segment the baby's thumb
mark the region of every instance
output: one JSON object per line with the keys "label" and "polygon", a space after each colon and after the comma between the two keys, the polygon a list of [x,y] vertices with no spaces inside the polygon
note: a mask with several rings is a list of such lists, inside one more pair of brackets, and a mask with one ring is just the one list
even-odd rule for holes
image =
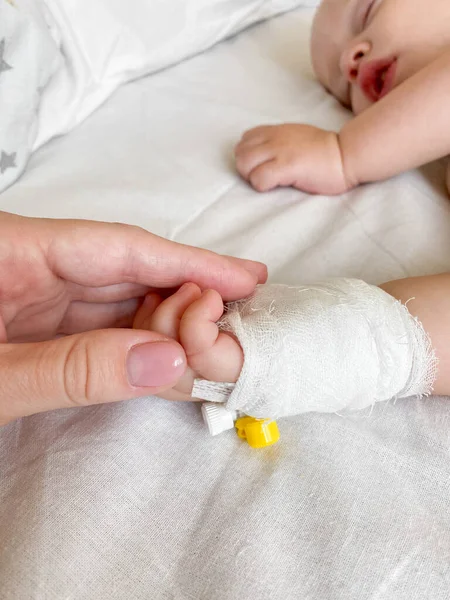
{"label": "baby's thumb", "polygon": [[71,336],[52,341],[28,344],[0,344],[0,425],[20,417],[49,410],[112,402],[159,393],[174,386],[186,369],[186,358],[182,347],[176,342],[158,334],[147,331],[117,329],[96,331]]}

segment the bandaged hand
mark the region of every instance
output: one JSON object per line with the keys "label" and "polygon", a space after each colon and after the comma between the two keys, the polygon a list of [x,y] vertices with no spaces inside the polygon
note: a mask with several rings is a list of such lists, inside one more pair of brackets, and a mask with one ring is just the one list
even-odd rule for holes
{"label": "bandaged hand", "polygon": [[186,282],[175,294],[164,300],[156,293],[148,293],[134,320],[133,327],[142,330],[149,330],[166,337],[178,341],[182,346],[186,355],[187,367],[184,373],[173,388],[156,395],[169,400],[191,400],[194,383],[197,378],[218,382],[235,383],[239,377],[243,364],[243,355],[241,347],[235,338],[227,332],[220,331],[218,324],[223,317],[224,307],[222,297],[214,290],[201,291],[198,285]]}
{"label": "bandaged hand", "polygon": [[220,296],[213,291],[202,292],[195,284],[186,284],[175,294],[163,302],[156,294],[150,294],[136,316],[135,327],[151,330],[180,342],[186,353],[188,368],[175,387],[162,395],[166,398],[180,400],[199,399],[224,402],[228,409],[261,418],[275,418],[309,412],[333,412],[362,409],[380,400],[430,394],[436,375],[436,362],[430,341],[422,326],[401,302],[378,287],[354,279],[335,279],[309,286],[260,285],[250,298],[228,304],[225,310]]}
{"label": "bandaged hand", "polygon": [[351,187],[346,178],[337,134],[307,125],[286,124],[274,126],[261,126],[250,130],[245,133],[235,149],[236,167],[241,176],[251,184],[257,191],[264,192],[280,186],[291,186],[308,193],[328,195],[335,195],[343,193]]}

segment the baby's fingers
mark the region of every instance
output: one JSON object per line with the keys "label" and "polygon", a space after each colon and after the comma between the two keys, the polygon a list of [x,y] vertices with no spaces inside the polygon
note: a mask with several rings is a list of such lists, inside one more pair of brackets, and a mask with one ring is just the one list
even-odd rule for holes
{"label": "baby's fingers", "polygon": [[237,147],[235,155],[236,157],[236,168],[239,173],[244,179],[249,180],[250,173],[257,167],[262,164],[265,163],[273,158],[273,150],[267,143],[262,145],[254,146],[247,146]]}
{"label": "baby's fingers", "polygon": [[189,283],[183,285],[178,291],[160,304],[151,316],[146,322],[147,328],[153,331],[169,337],[178,341],[179,339],[179,329],[182,316],[186,309],[201,296],[201,289],[195,284]]}
{"label": "baby's fingers", "polygon": [[254,168],[249,174],[248,179],[254,189],[259,192],[266,192],[282,185],[287,185],[283,180],[283,176],[284,170],[275,159],[263,163]]}
{"label": "baby's fingers", "polygon": [[180,332],[180,340],[188,357],[209,350],[215,343],[219,334],[219,330],[216,322],[221,318],[224,309],[222,300],[219,294],[212,289],[202,293],[202,297],[188,307],[182,317]]}
{"label": "baby's fingers", "polygon": [[180,340],[188,358],[188,364],[196,372],[199,377],[214,381],[236,382],[242,368],[243,360],[243,353],[237,341],[228,334],[220,332],[216,322],[223,315],[223,303],[219,294],[212,289],[203,293],[200,299],[193,303],[187,310],[183,316],[180,327]]}
{"label": "baby's fingers", "polygon": [[271,126],[259,126],[246,131],[243,135],[241,139],[240,144],[253,144],[264,143],[268,139],[270,132]]}
{"label": "baby's fingers", "polygon": [[136,313],[133,322],[133,329],[150,330],[150,322],[153,315],[155,311],[162,301],[162,298],[156,293],[151,292],[146,295],[142,304]]}

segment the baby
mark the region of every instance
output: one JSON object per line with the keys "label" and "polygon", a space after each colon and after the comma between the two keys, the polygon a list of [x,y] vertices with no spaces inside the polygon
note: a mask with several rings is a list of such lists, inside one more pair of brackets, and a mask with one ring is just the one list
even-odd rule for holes
{"label": "baby", "polygon": [[[384,179],[450,154],[450,113],[447,102],[450,97],[450,2],[445,0],[323,0],[316,14],[313,26],[311,47],[313,66],[319,80],[340,102],[351,109],[355,115],[338,133],[300,124],[258,127],[246,132],[236,148],[237,171],[258,191],[267,191],[278,186],[291,186],[310,193],[333,195],[343,193],[360,184]],[[450,190],[450,170],[447,170],[447,186]]]}
{"label": "baby", "polygon": [[[448,155],[450,151],[450,112],[446,101],[450,96],[450,1],[434,0],[431,7],[428,0],[324,0],[319,8],[313,25],[312,44],[313,65],[319,79],[327,89],[354,112],[355,117],[337,133],[299,124],[258,127],[245,133],[236,150],[237,171],[260,192],[280,186],[292,186],[310,193],[325,194],[340,194],[362,183],[380,180]],[[233,333],[220,330],[217,324],[225,311],[221,296],[212,290],[202,291],[194,284],[186,284],[166,301],[150,293],[136,316],[134,327],[153,330],[178,340],[186,351],[188,369],[176,387],[165,394],[168,399],[191,400],[195,379],[234,383],[239,379],[244,363],[244,352]],[[381,286],[380,304],[407,305],[412,324],[421,324],[440,365],[431,388],[435,394],[450,395],[450,304],[450,274],[391,281]],[[308,360],[321,362],[320,343],[314,357],[309,351]],[[362,311],[357,306],[348,318],[357,321]],[[377,361],[383,362],[383,348],[378,347]],[[351,370],[345,363],[335,366],[343,372]],[[380,321],[376,321],[373,329],[375,338]],[[342,359],[337,344],[336,361]],[[314,321],[310,335],[314,340]]]}
{"label": "baby", "polygon": [[[342,296],[333,303],[324,298],[323,310],[319,299],[320,323],[313,320],[307,323],[295,321],[295,306],[288,310],[293,317],[284,323],[279,347],[273,348],[280,340],[273,340],[273,330],[257,334],[260,345],[273,353],[271,357],[288,375],[275,390],[275,404],[279,402],[277,398],[289,395],[288,385],[289,371],[297,371],[303,380],[308,379],[308,390],[315,389],[310,399],[301,394],[289,408],[283,407],[284,415],[317,410],[336,413],[336,401],[340,408],[362,408],[378,400],[432,392],[443,395],[450,394],[450,313],[448,302],[450,295],[450,273],[388,282],[378,288],[363,283],[356,304],[354,296]],[[231,332],[220,330],[218,324],[225,312],[221,296],[213,290],[201,291],[197,285],[189,282],[164,301],[154,292],[147,295],[135,318],[134,327],[158,332],[180,342],[186,353],[188,368],[176,387],[161,396],[170,400],[193,400],[193,382],[197,379],[233,383],[239,379],[244,363],[244,354],[240,344]],[[270,326],[279,324],[270,316],[280,303],[278,286],[263,285],[255,293],[264,296],[263,319]],[[375,372],[377,390],[384,377],[384,397],[373,395],[365,383],[370,369]],[[371,365],[359,360],[359,367],[353,368],[359,357],[348,359],[353,347],[356,355],[360,348],[369,347],[373,357]],[[311,308],[311,302],[303,299],[303,289],[299,288],[297,316]],[[405,387],[395,388],[395,381],[406,356]],[[418,389],[411,385],[412,373],[423,358]],[[333,327],[333,320],[339,323],[339,331],[347,340],[326,335]],[[353,386],[354,396],[351,403],[345,400],[349,381]],[[301,348],[294,363],[289,355],[290,348]],[[325,398],[331,389],[331,404],[319,403],[318,397]],[[245,356],[245,360],[255,363],[262,355],[256,351],[256,356]],[[328,373],[334,373],[339,382],[326,380]],[[263,388],[266,373],[258,372]],[[361,392],[367,394],[365,404],[361,405]],[[438,372],[434,372],[434,358],[438,360]],[[255,314],[251,309],[246,316],[252,320]],[[388,314],[391,307],[395,310],[394,319]],[[385,325],[388,335],[379,335]],[[336,396],[338,386],[345,392]],[[432,372],[434,381],[425,381]],[[246,382],[252,377],[247,368]],[[394,354],[387,348],[394,343]],[[412,393],[399,394],[401,388]],[[345,288],[347,280],[335,280],[343,283]],[[409,321],[403,329],[405,316]],[[367,340],[353,339],[359,335]],[[403,357],[396,352],[397,345]],[[432,384],[426,390],[422,385]],[[258,417],[271,415],[251,414]],[[278,405],[270,409],[278,411]]]}
{"label": "baby", "polygon": [[194,381],[198,377],[213,381],[229,382],[233,383],[237,381],[243,365],[243,354],[240,346],[232,336],[219,331],[217,323],[224,313],[224,306],[221,296],[214,290],[202,291],[195,283],[186,283],[176,293],[163,300],[156,293],[151,293],[146,296],[143,304],[137,313],[132,328],[150,330],[165,335],[180,342],[185,351],[188,362],[188,367],[185,374],[174,389],[168,390],[162,397],[171,400],[191,400]]}

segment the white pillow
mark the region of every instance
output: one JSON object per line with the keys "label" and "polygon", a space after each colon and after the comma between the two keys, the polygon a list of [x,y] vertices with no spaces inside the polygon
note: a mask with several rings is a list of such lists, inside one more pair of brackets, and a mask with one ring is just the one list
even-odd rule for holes
{"label": "white pillow", "polygon": [[91,0],[39,0],[46,8],[46,17],[55,40],[60,46],[65,59],[65,66],[53,80],[42,100],[40,128],[36,148],[55,135],[67,132],[96,109],[120,85],[132,79],[157,71],[202,51],[256,22],[300,6],[312,6],[318,4],[317,0]]}
{"label": "white pillow", "polygon": [[60,55],[44,21],[40,21],[32,0],[0,0],[0,192],[14,182],[24,170],[36,139],[38,122],[37,113],[41,92],[60,63]]}

